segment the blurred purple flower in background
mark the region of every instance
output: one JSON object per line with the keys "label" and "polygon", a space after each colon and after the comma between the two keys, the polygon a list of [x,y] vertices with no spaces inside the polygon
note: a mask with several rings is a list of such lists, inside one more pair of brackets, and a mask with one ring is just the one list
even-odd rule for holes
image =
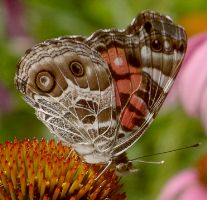
{"label": "blurred purple flower in background", "polygon": [[[4,22],[6,35],[8,39],[8,43],[7,44],[11,50],[10,52],[14,53],[15,54],[23,54],[23,52],[27,49],[32,46],[33,41],[29,35],[28,35],[26,30],[25,11],[23,4],[23,1],[19,0],[4,0],[2,4],[2,5],[4,9],[4,13],[5,17],[4,16],[5,24]],[[9,92],[9,88],[7,89],[4,85],[3,80],[4,79],[0,78],[0,114],[8,112],[11,112],[14,108],[14,103],[12,100],[11,93]]]}
{"label": "blurred purple flower in background", "polygon": [[7,25],[6,29],[7,29],[8,36],[14,37],[13,36],[19,37],[17,36],[22,37],[26,36],[26,34],[24,28],[24,23],[23,16],[24,12],[23,6],[19,0],[6,0],[4,1],[5,13],[6,17],[5,18],[5,24]]}
{"label": "blurred purple flower in background", "polygon": [[182,68],[180,73],[179,73],[172,91],[168,99],[168,104],[175,100],[177,97],[182,104],[186,112],[191,116],[195,117],[199,117],[202,121],[207,133],[207,104],[206,106],[207,100],[207,33],[203,33],[193,37],[189,39],[187,51]]}
{"label": "blurred purple flower in background", "polygon": [[7,32],[7,36],[9,37],[10,41],[10,45],[11,49],[14,53],[21,54],[33,45],[33,40],[27,33],[26,28],[27,24],[26,23],[25,12],[23,4],[24,3],[20,0],[4,0],[5,18],[5,28]]}
{"label": "blurred purple flower in background", "polygon": [[[5,34],[8,39],[7,44],[11,50],[10,52],[14,53],[15,54],[21,54],[32,45],[32,39],[26,34],[24,11],[23,5],[21,0],[4,0],[2,3],[3,8],[5,17],[3,18],[5,29]],[[10,112],[14,109],[14,103],[13,99],[9,90],[9,88],[6,88],[4,83],[4,79],[2,76],[0,79],[0,115]]]}
{"label": "blurred purple flower in background", "polygon": [[162,191],[158,199],[159,200],[197,200],[206,200],[207,198],[207,155],[204,155],[199,162],[196,168],[183,171],[174,177],[170,180]]}
{"label": "blurred purple flower in background", "polygon": [[4,87],[2,83],[0,81],[0,116],[3,112],[4,113],[12,111],[14,105],[13,104],[12,100],[11,95],[8,90]]}

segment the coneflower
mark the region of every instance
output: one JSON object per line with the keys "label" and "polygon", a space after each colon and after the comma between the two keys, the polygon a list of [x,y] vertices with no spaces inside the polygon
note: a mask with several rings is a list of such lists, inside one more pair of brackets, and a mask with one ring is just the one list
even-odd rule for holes
{"label": "coneflower", "polygon": [[44,140],[39,141],[35,139],[33,140],[26,140],[22,141],[16,140],[13,142],[6,142],[0,145],[0,199],[10,200],[19,199],[17,200],[30,199],[41,199],[45,200],[68,199],[74,200],[81,199],[116,199],[120,200],[125,199],[125,194],[121,190],[122,185],[119,183],[119,179],[111,168],[97,180],[95,180],[104,167],[100,165],[92,165],[82,162],[77,153],[71,150],[71,148],[60,143],[57,143],[53,140],[48,141]]}

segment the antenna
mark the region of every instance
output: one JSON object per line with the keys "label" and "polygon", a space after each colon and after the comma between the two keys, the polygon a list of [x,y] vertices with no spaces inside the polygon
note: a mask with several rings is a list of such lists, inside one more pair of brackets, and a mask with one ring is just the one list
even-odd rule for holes
{"label": "antenna", "polygon": [[129,162],[139,161],[140,162],[139,160],[140,158],[151,157],[153,156],[165,154],[173,152],[187,149],[191,148],[198,147],[202,144],[200,143],[195,143],[197,144],[193,144],[188,146],[183,147],[170,150],[165,151],[152,154],[140,156],[136,158],[129,160]]}
{"label": "antenna", "polygon": [[157,165],[161,164],[164,164],[165,161],[164,160],[158,161],[150,161],[140,160],[137,158],[138,159],[134,159],[127,161],[131,163],[134,162],[144,163],[151,164],[159,164]]}

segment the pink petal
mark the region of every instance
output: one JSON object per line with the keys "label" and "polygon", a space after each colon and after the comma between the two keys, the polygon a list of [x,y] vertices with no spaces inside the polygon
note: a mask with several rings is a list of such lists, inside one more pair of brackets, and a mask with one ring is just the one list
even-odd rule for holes
{"label": "pink petal", "polygon": [[165,103],[168,107],[171,104],[175,103],[175,102],[178,97],[178,89],[179,85],[181,85],[179,81],[182,79],[184,71],[187,65],[188,68],[188,63],[191,62],[191,59],[194,54],[198,49],[201,45],[202,46],[204,41],[207,40],[207,33],[202,33],[200,34],[195,36],[189,39],[188,45],[187,47],[187,51],[181,68],[180,72],[179,72],[174,84],[165,102]]}
{"label": "pink petal", "polygon": [[199,47],[199,46],[203,44],[203,40],[204,42],[207,38],[207,32],[203,32],[205,33],[202,33],[190,38],[188,43],[186,55],[184,60],[183,65],[186,65],[189,60],[189,59]]}
{"label": "pink petal", "polygon": [[[200,110],[200,116],[203,123],[204,127],[206,131],[207,134],[207,87],[206,87],[203,92],[202,99],[201,97]],[[206,86],[207,84],[207,79],[206,81]]]}
{"label": "pink petal", "polygon": [[196,182],[197,182],[197,172],[194,170],[189,170],[182,172],[170,180],[162,191],[158,199],[161,200],[172,200],[181,192],[185,191],[185,189],[186,189],[192,185]]}
{"label": "pink petal", "polygon": [[202,185],[197,181],[188,188],[187,187],[180,196],[178,200],[207,200],[207,188]]}
{"label": "pink petal", "polygon": [[[201,100],[203,93],[204,90],[207,85],[206,83],[207,79],[207,53],[206,55],[207,49],[207,35],[206,35],[205,39],[202,44],[201,44],[197,46],[197,43],[195,43],[195,37],[192,41],[194,45],[193,47],[191,44],[191,40],[189,42],[189,47],[193,49],[196,48],[193,53],[188,53],[191,54],[186,58],[185,62],[186,64],[184,65],[182,70],[179,76],[178,84],[179,83],[178,87],[179,91],[179,96],[184,107],[187,112],[191,115],[198,116],[200,111],[200,106]],[[199,37],[198,35],[197,42],[201,42]],[[203,37],[202,35],[202,39],[204,39]],[[190,51],[192,52],[192,50],[188,50]]]}

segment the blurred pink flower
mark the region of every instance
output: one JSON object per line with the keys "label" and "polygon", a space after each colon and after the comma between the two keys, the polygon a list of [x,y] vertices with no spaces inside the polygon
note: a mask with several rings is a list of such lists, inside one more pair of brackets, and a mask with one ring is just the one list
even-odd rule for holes
{"label": "blurred pink flower", "polygon": [[182,172],[177,175],[170,180],[164,188],[161,193],[158,199],[159,200],[197,200],[206,200],[207,198],[207,155],[205,155],[199,162],[198,167],[194,169],[190,169]]}
{"label": "blurred pink flower", "polygon": [[206,104],[207,100],[207,33],[203,33],[193,37],[189,39],[186,55],[180,73],[179,73],[168,99],[168,104],[175,100],[175,97],[178,98],[181,103],[188,114],[191,116],[199,117],[203,122],[206,132],[207,130],[207,108]]}

